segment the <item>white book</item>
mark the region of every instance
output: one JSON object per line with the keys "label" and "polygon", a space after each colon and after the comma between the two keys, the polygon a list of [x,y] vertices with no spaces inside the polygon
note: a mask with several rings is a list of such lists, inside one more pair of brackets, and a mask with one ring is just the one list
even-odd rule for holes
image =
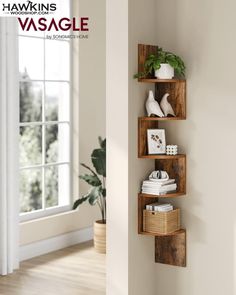
{"label": "white book", "polygon": [[163,208],[171,206],[173,206],[169,203],[165,203],[163,204],[157,203],[152,205],[156,206],[155,207],[159,208]]}
{"label": "white book", "polygon": [[156,202],[157,203],[154,203],[146,205],[146,210],[153,211],[165,212],[173,210],[173,206],[171,204],[167,203],[162,203],[164,204],[160,203]]}
{"label": "white book", "polygon": [[169,180],[161,179],[150,178],[147,180],[144,181],[151,181],[149,182],[160,184],[160,185],[165,184],[169,184],[175,182],[175,179],[167,179]]}
{"label": "white book", "polygon": [[154,207],[154,211],[161,212],[168,212],[173,210],[173,206],[172,205],[168,207],[159,208],[155,206]]}
{"label": "white book", "polygon": [[161,189],[159,190],[164,189],[162,190],[167,189],[168,189],[170,185],[174,185],[172,184],[170,184],[162,186],[158,186],[146,184],[143,184],[142,187],[143,188],[158,189],[158,190]]}
{"label": "white book", "polygon": [[142,187],[142,192],[145,193],[155,194],[156,192],[156,194],[170,192],[168,191],[173,191],[177,189],[177,185],[175,184],[170,184],[172,185],[168,185],[164,187],[158,188],[150,188]]}
{"label": "white book", "polygon": [[156,195],[156,196],[165,195],[168,193],[174,192],[173,193],[177,191],[175,190],[171,191],[165,192],[148,192],[142,191],[143,194]]}
{"label": "white book", "polygon": [[154,206],[159,204],[160,203],[157,202],[153,203],[146,205],[146,210],[151,210],[152,211],[154,207]]}
{"label": "white book", "polygon": [[145,180],[144,179],[143,184],[147,185],[145,184],[149,185],[162,186],[169,184],[171,184],[175,182],[175,179],[170,179],[165,181],[161,181],[161,182],[156,179],[152,179],[154,180]]}

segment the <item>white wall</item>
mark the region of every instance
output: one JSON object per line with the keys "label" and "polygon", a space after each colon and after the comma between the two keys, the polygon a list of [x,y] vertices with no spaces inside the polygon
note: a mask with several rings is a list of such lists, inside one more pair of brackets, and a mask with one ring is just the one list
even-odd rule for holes
{"label": "white wall", "polygon": [[129,219],[129,295],[149,294],[148,295],[156,294],[155,289],[155,279],[154,246],[154,239],[150,237],[138,235],[137,231],[138,211],[138,195],[140,188],[141,181],[154,169],[154,161],[148,160],[138,159],[138,117],[144,116],[144,105],[149,89],[155,90],[152,84],[140,83],[133,79],[133,75],[137,72],[138,50],[138,43],[151,44],[155,44],[156,33],[155,28],[156,15],[155,8],[155,0],[149,0],[147,6],[147,1],[139,0],[133,0],[129,2],[129,73],[128,77],[129,81],[129,125],[128,129],[129,145],[129,211],[128,215]]}
{"label": "white wall", "polygon": [[147,2],[142,0],[117,1],[111,0],[107,2],[107,127],[108,149],[107,165],[108,175],[108,213],[107,236],[108,249],[107,258],[107,295],[122,295],[155,294],[154,240],[137,234],[137,194],[139,190],[140,181],[143,177],[153,166],[153,162],[138,160],[137,155],[137,119],[139,115],[143,115],[143,107],[146,93],[150,86],[138,84],[132,77],[137,70],[137,43],[142,42],[153,43],[155,39],[155,0]]}
{"label": "white wall", "polygon": [[115,1],[117,0],[107,0],[106,37],[106,50],[107,54],[106,59],[106,113],[107,155],[107,230],[107,295],[128,295],[128,2],[125,0]]}
{"label": "white wall", "polygon": [[[101,0],[97,1],[93,0],[79,0],[79,11],[80,17],[85,16],[89,16],[89,28],[90,26],[89,37],[87,40],[81,40],[79,48],[79,104],[79,161],[85,163],[91,167],[93,167],[91,161],[91,154],[94,148],[99,148],[98,136],[105,138],[106,120],[106,4],[105,0]],[[81,207],[81,212],[83,211],[84,216],[90,216],[88,221],[91,225],[96,220],[101,218],[100,211],[98,210],[98,206],[91,207],[88,203]],[[84,181],[80,180],[79,187],[80,195],[87,193],[89,187]],[[79,174],[89,171],[80,166]]]}
{"label": "white wall", "polygon": [[[83,40],[78,45],[78,41],[73,41],[73,53],[74,57],[73,70],[73,115],[74,119],[73,134],[74,159],[73,184],[73,198],[75,199],[82,194],[87,192],[88,187],[81,181],[79,186],[78,174],[86,172],[79,167],[79,161],[84,162],[90,165],[90,155],[93,149],[98,146],[97,137],[100,135],[105,137],[105,76],[105,17],[106,13],[105,0],[93,1],[95,0],[74,0],[73,16],[90,16],[90,26],[89,39]],[[72,211],[36,220],[21,223],[20,228],[20,246],[24,245],[88,227],[92,226],[94,221],[101,218],[97,206],[92,207],[88,204],[84,204],[79,211]]]}
{"label": "white wall", "polygon": [[235,112],[236,106],[235,81],[235,71],[236,61],[234,57],[236,50],[236,41],[234,31],[236,24],[235,12],[236,8],[236,1],[186,0],[173,1],[169,0],[157,0],[156,15],[156,43],[182,56],[186,63],[187,69],[187,121],[166,123],[168,135],[174,143],[178,143],[187,155],[187,187],[188,195],[177,202],[182,209],[183,224],[187,229],[187,268],[178,268],[157,264],[155,274],[157,294],[175,295],[188,295],[211,294],[218,295],[227,294],[231,295],[236,294],[235,265],[236,220],[235,209],[236,205],[235,192],[236,188],[235,175],[236,156],[235,158],[236,142],[235,132],[236,120]]}

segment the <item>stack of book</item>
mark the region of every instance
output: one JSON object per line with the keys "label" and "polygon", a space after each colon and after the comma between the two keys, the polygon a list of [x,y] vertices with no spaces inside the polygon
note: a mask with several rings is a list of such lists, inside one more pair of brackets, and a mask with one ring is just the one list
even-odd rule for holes
{"label": "stack of book", "polygon": [[144,180],[142,186],[142,193],[154,195],[161,195],[176,191],[177,187],[177,184],[175,183],[175,179],[161,180],[155,179],[157,180],[152,179],[154,180]]}
{"label": "stack of book", "polygon": [[146,206],[146,210],[151,211],[161,212],[165,212],[172,211],[173,210],[173,206],[171,204],[167,203],[163,204],[164,203],[160,203],[156,202],[158,203],[154,203],[147,205]]}

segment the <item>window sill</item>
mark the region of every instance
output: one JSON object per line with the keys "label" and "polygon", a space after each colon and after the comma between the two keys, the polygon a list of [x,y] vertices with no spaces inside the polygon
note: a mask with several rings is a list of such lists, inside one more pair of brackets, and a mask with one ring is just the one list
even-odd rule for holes
{"label": "window sill", "polygon": [[71,210],[71,206],[64,206],[59,208],[54,208],[47,210],[49,211],[34,212],[23,214],[20,217],[20,224],[22,224],[46,220],[60,216],[66,215],[68,214],[72,214],[76,212],[76,210]]}

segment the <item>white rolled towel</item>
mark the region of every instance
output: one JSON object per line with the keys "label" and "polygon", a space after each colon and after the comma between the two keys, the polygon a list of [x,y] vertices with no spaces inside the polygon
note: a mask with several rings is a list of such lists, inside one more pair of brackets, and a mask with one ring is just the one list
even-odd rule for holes
{"label": "white rolled towel", "polygon": [[169,180],[169,176],[167,172],[166,171],[156,170],[158,171],[153,171],[149,176],[149,180],[154,180],[159,182],[163,182],[164,181]]}

